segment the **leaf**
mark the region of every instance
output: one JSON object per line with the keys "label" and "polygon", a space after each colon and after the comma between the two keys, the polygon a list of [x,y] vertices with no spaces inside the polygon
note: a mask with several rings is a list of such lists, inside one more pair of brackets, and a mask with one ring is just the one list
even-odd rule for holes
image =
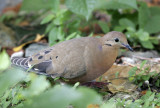
{"label": "leaf", "polygon": [[151,15],[152,16],[160,15],[160,7],[156,6],[153,6],[149,8]]}
{"label": "leaf", "polygon": [[34,42],[38,42],[45,36],[43,35],[37,34],[35,40],[34,38]]}
{"label": "leaf", "polygon": [[81,15],[85,17],[87,21],[88,19],[89,21],[89,17],[90,17],[92,12],[95,8],[97,1],[98,0],[66,0],[66,2],[65,3],[69,10],[79,15]]}
{"label": "leaf", "polygon": [[54,29],[54,25],[55,26],[53,22],[49,24],[48,23],[46,30],[45,29],[45,34],[46,34],[52,30],[53,27]]}
{"label": "leaf", "polygon": [[137,67],[134,67],[130,69],[128,73],[129,74],[129,78],[130,77],[134,76],[137,70]]}
{"label": "leaf", "polygon": [[[53,88],[48,90],[48,91],[41,94],[37,96],[33,97],[26,102],[24,102],[24,108],[34,107],[39,108],[37,107],[45,108],[43,107],[50,108],[65,108],[70,105],[72,105],[76,107],[77,108],[86,108],[87,105],[92,104],[100,104],[101,102],[102,101],[100,96],[94,91],[88,88],[82,87],[77,88],[79,89],[74,89],[70,87],[66,86],[63,86],[57,85]],[[47,101],[44,101],[45,100]]]}
{"label": "leaf", "polygon": [[133,8],[134,9],[138,9],[137,6],[137,1],[135,0],[107,0],[104,6],[103,7],[103,8],[108,9],[129,9]]}
{"label": "leaf", "polygon": [[150,39],[150,40],[153,44],[158,45],[159,43],[159,39],[157,38],[153,39]]}
{"label": "leaf", "polygon": [[100,108],[116,108],[116,106],[115,102],[106,102],[108,103],[104,103]]}
{"label": "leaf", "polygon": [[30,88],[28,88],[21,93],[25,96],[25,97],[37,95],[44,91],[44,90],[50,86],[50,84],[46,79],[44,76],[39,76],[37,77],[32,81],[30,86],[28,87]]}
{"label": "leaf", "polygon": [[[78,91],[81,95],[82,96],[72,102],[72,104],[78,108],[86,108],[86,106],[88,106],[90,104],[100,104],[101,102],[101,98],[95,91],[84,87],[81,87],[77,89],[77,93]],[[83,100],[83,104],[82,102]]]}
{"label": "leaf", "polygon": [[58,40],[63,41],[64,41],[64,35],[65,37],[63,30],[62,31],[63,27],[61,26],[57,27],[54,27],[49,33],[49,42],[50,46],[51,46],[57,43],[56,41]]}
{"label": "leaf", "polygon": [[65,40],[69,40],[75,37],[76,37],[77,33],[78,32],[73,32],[73,33],[68,36],[67,36]]}
{"label": "leaf", "polygon": [[98,23],[104,33],[105,33],[109,32],[109,28],[106,22],[102,21],[98,21]]}
{"label": "leaf", "polygon": [[126,27],[130,27],[135,28],[135,24],[130,20],[126,18],[123,18],[119,20],[119,24],[122,26],[128,28]]}
{"label": "leaf", "polygon": [[140,40],[141,41],[148,41],[149,39],[149,33],[144,31],[141,29],[136,33],[136,34]]}
{"label": "leaf", "polygon": [[41,24],[45,24],[51,21],[51,19],[52,21],[55,16],[52,14],[50,14],[44,18],[41,22]]}
{"label": "leaf", "polygon": [[20,81],[21,81],[25,78],[26,74],[25,72],[24,74],[24,71],[17,69],[8,69],[7,71],[3,72],[0,76],[0,97],[7,89],[8,88],[14,85]]}
{"label": "leaf", "polygon": [[147,4],[143,2],[140,2],[139,13],[139,17],[138,15],[139,20],[139,24],[141,29],[143,29],[149,33],[155,33],[160,32],[160,20],[159,22],[160,16],[160,11],[159,13],[160,8],[155,7],[153,8],[148,8]]}
{"label": "leaf", "polygon": [[139,10],[138,15],[138,20],[140,27],[140,28],[144,29],[143,28],[147,23],[149,19],[150,15],[150,12],[148,7],[146,3],[145,2],[141,2],[139,3],[140,5],[138,12]]}
{"label": "leaf", "polygon": [[158,87],[160,86],[160,79],[158,79],[155,84],[157,88]]}
{"label": "leaf", "polygon": [[137,1],[135,0],[118,0],[119,2],[126,5],[131,7],[135,9],[139,9],[137,7]]}
{"label": "leaf", "polygon": [[114,31],[118,31],[121,32],[126,29],[126,27],[120,26],[116,26],[114,29]]}
{"label": "leaf", "polygon": [[10,66],[10,59],[8,55],[4,49],[0,54],[0,72],[5,70],[6,69]]}
{"label": "leaf", "polygon": [[57,39],[57,33],[58,35],[57,31],[58,33],[58,29],[59,28],[56,27],[52,28],[52,29],[49,33],[49,45],[51,46],[55,44]]}
{"label": "leaf", "polygon": [[[146,94],[145,98],[146,98],[144,102],[144,107],[147,108],[149,105],[152,100],[153,102],[154,96],[155,98],[155,93],[151,93],[151,95]],[[148,92],[147,91],[147,93],[148,93]],[[149,92],[149,94],[150,94],[150,93]]]}
{"label": "leaf", "polygon": [[71,15],[71,12],[66,9],[62,9],[60,10],[56,13],[56,17],[53,22],[55,25],[59,25],[58,26],[63,24],[66,23],[67,20],[70,19]]}
{"label": "leaf", "polygon": [[144,25],[144,30],[148,32],[149,33],[155,33],[160,32],[160,23],[159,18],[160,20],[160,15],[155,15],[157,16],[151,16],[148,21],[147,20],[145,27]]}
{"label": "leaf", "polygon": [[144,68],[143,67],[147,62],[147,60],[146,60],[142,61],[142,63],[140,65],[140,69]]}
{"label": "leaf", "polygon": [[154,48],[153,44],[149,41],[141,41],[141,45],[145,48],[152,49]]}
{"label": "leaf", "polygon": [[58,10],[59,6],[59,0],[34,0],[34,3],[33,0],[23,0],[21,8],[21,10],[30,12],[31,11],[38,11],[44,9],[42,10],[47,9],[53,9],[54,11]]}

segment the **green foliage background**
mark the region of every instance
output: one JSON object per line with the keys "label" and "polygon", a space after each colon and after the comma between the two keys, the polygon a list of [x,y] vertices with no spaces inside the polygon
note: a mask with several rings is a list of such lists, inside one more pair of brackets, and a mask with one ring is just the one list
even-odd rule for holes
{"label": "green foliage background", "polygon": [[[34,4],[32,0],[23,0],[21,11],[26,11],[30,12],[34,11],[47,10],[43,12],[49,12],[41,22],[42,26],[43,24],[47,25],[45,32],[49,39],[49,44],[53,45],[59,42],[88,35],[92,36],[94,32],[89,32],[89,34],[83,32],[78,28],[82,28],[87,25],[91,26],[93,23],[97,23],[101,27],[103,34],[113,30],[120,31],[125,33],[130,43],[134,46],[140,45],[144,48],[149,49],[156,49],[155,45],[159,44],[158,39],[155,35],[160,32],[160,7],[148,7],[145,2],[141,2],[134,0],[70,0],[61,1],[57,0],[34,0]],[[75,85],[71,86],[68,85],[64,86],[57,84],[53,85],[45,76],[38,76],[32,73],[26,73],[19,69],[9,67],[10,63],[9,61],[9,57],[5,51],[2,51],[0,55],[0,107],[4,108],[13,107],[26,107],[37,108],[42,107],[53,108],[65,108],[70,105],[72,105],[76,108],[84,108],[90,104],[98,104],[102,108],[111,107],[109,108],[124,107],[131,108],[135,107],[137,108],[142,107],[149,108],[157,106],[160,106],[160,94],[149,91],[148,90],[147,94],[133,102],[132,100],[123,100],[110,98],[112,99],[105,101],[102,100],[102,96],[92,89]],[[98,20],[94,18],[92,12],[97,11],[110,16],[111,20],[108,22]],[[130,80],[138,81],[142,78],[147,79],[149,78],[145,76],[137,76],[137,79],[132,76],[136,74],[134,73],[130,72]],[[0,20],[3,21],[4,17]]]}

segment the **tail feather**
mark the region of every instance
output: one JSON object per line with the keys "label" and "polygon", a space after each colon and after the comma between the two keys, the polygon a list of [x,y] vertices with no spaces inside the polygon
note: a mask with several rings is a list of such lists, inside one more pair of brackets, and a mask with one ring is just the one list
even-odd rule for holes
{"label": "tail feather", "polygon": [[18,57],[12,57],[11,60],[12,65],[20,66],[21,67],[27,69],[29,68],[28,61],[29,59],[28,58]]}
{"label": "tail feather", "polygon": [[[20,67],[26,70],[28,70],[31,66],[28,61],[29,61],[30,58],[16,57],[12,57],[11,60],[12,65],[15,65]],[[32,67],[29,71],[35,72],[36,73],[40,75],[42,75],[51,76],[49,75],[44,71],[46,70],[42,68],[44,68],[48,65],[50,64],[47,63],[42,63],[38,64]]]}

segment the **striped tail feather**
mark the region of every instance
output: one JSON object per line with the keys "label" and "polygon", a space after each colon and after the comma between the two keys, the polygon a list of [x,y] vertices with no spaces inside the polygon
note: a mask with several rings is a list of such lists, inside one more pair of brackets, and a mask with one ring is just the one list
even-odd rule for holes
{"label": "striped tail feather", "polygon": [[20,66],[21,67],[25,69],[28,69],[30,67],[28,63],[29,59],[30,58],[17,57],[12,57],[11,60],[12,65]]}
{"label": "striped tail feather", "polygon": [[[11,60],[12,65],[14,65],[20,67],[26,71],[32,66],[29,64],[29,60],[30,58],[16,57],[12,57]],[[49,75],[44,71],[40,69],[38,69],[41,68],[42,68],[46,66],[47,65],[49,64],[47,63],[43,63],[45,62],[38,64],[33,66],[29,71],[30,73],[30,71],[33,72],[34,72],[39,75],[42,75],[51,76]],[[37,66],[40,67],[38,68],[37,67]]]}

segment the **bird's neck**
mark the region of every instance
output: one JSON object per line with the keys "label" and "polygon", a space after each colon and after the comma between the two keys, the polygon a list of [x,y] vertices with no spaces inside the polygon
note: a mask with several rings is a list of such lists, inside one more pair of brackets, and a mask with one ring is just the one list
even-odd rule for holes
{"label": "bird's neck", "polygon": [[117,57],[118,53],[118,49],[120,49],[115,47],[109,46],[104,46],[103,49],[103,56],[104,64],[109,65],[107,66],[112,66],[112,65],[115,61]]}

